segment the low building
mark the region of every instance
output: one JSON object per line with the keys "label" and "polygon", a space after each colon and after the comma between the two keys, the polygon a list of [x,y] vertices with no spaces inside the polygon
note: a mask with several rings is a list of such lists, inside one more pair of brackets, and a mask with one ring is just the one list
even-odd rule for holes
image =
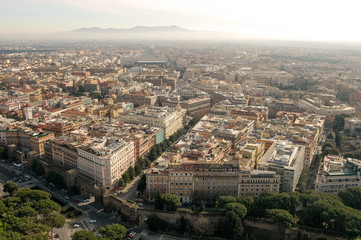
{"label": "low building", "polygon": [[54,134],[52,133],[40,132],[35,132],[30,129],[24,128],[11,128],[5,131],[6,141],[6,145],[15,145],[21,148],[25,148],[31,150],[31,151],[35,151],[40,155],[38,156],[43,156],[45,152],[44,151],[44,145],[46,142],[51,140],[55,138]]}
{"label": "low building", "polygon": [[146,92],[142,92],[138,91],[140,92],[136,92],[124,93],[122,94],[117,96],[117,102],[129,102],[140,105],[147,105],[152,106],[156,103],[157,99],[157,96],[153,95],[150,95]]}
{"label": "low building", "polygon": [[350,130],[351,134],[360,133],[361,133],[361,118],[345,118],[345,123],[344,128],[345,130],[348,129]]}
{"label": "low building", "polygon": [[162,101],[162,106],[166,106],[174,108],[179,104],[183,110],[184,108],[188,113],[192,113],[203,110],[206,110],[210,108],[210,98],[206,97],[201,97],[197,98],[192,98],[188,100],[180,101],[173,101],[169,99]]}
{"label": "low building", "polygon": [[325,156],[322,164],[320,168],[316,179],[315,188],[315,192],[323,192],[337,194],[341,190],[345,189],[349,187],[361,187],[361,178],[360,174],[361,170],[361,160],[349,158],[346,159],[340,156],[329,155]]}

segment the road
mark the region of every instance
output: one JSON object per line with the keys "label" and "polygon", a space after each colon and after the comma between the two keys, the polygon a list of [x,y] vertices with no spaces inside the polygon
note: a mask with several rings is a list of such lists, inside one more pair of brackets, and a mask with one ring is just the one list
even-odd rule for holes
{"label": "road", "polygon": [[140,178],[138,175],[137,177],[133,179],[133,181],[128,184],[127,185],[121,192],[123,192],[117,195],[125,199],[129,200],[136,201],[137,197],[137,186],[140,179]]}

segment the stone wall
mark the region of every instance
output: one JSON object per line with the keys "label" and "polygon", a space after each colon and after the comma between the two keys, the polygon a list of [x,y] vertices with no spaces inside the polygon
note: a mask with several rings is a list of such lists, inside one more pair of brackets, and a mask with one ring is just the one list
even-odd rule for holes
{"label": "stone wall", "polygon": [[[123,219],[126,219],[135,223],[140,223],[153,214],[155,214],[161,219],[169,223],[176,223],[179,218],[183,215],[192,225],[201,217],[207,218],[214,227],[214,229],[218,229],[225,221],[226,216],[224,212],[197,214],[182,210],[180,210],[173,212],[154,210],[141,208],[134,202],[125,200],[112,194],[105,194],[103,197],[103,202],[105,211],[110,212],[117,212],[121,215]],[[347,239],[343,237],[325,233],[321,230],[315,229],[311,231],[311,230],[303,228],[293,229],[286,228],[270,221],[248,217],[243,220],[245,231],[248,236],[253,235],[258,238],[266,240],[272,240],[276,239],[283,240],[297,240],[305,233],[314,238],[322,234],[326,235],[330,239]]]}

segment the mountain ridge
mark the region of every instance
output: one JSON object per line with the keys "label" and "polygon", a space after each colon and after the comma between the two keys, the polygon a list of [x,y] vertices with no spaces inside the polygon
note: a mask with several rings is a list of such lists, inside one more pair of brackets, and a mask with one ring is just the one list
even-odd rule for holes
{"label": "mountain ridge", "polygon": [[116,31],[123,32],[128,32],[147,31],[192,31],[175,25],[172,25],[168,26],[136,26],[129,28],[102,28],[96,27],[82,28],[74,29],[70,31],[64,31],[67,32],[85,32],[98,31],[96,32],[105,31],[109,31],[118,32]]}

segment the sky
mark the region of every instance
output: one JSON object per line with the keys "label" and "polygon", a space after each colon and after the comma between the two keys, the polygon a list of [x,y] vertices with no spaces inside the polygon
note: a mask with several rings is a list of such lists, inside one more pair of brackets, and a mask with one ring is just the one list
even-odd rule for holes
{"label": "sky", "polygon": [[61,31],[68,31],[79,28],[88,27],[115,28],[130,28],[136,26],[165,26],[174,25],[188,29],[213,31],[232,32],[252,37],[302,40],[361,41],[361,17],[360,10],[361,0],[246,0],[135,0],[0,0],[0,35],[49,33]]}

